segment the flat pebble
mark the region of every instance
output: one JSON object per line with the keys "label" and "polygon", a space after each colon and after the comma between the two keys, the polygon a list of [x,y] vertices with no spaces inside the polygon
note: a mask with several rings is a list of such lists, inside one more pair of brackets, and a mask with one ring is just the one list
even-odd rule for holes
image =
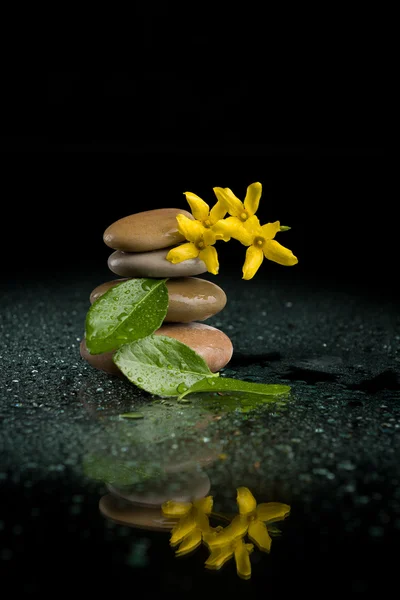
{"label": "flat pebble", "polygon": [[[228,364],[233,354],[233,346],[231,340],[225,333],[218,329],[209,325],[202,323],[190,322],[192,323],[172,323],[164,324],[153,334],[169,336],[178,340],[195,350],[205,361],[212,372],[217,372]],[[80,355],[93,367],[113,375],[118,375],[124,378],[124,376],[113,362],[112,358],[114,351],[95,355],[91,355],[88,351],[86,347],[85,339],[83,338],[80,344]]]}
{"label": "flat pebble", "polygon": [[204,262],[198,258],[189,259],[177,264],[173,264],[165,259],[171,247],[164,249],[145,252],[126,252],[117,250],[110,255],[108,259],[108,266],[111,271],[117,275],[124,277],[147,277],[152,278],[175,277],[190,277],[205,273],[207,268]]}
{"label": "flat pebble", "polygon": [[173,246],[186,240],[178,230],[176,216],[178,214],[183,214],[191,219],[195,218],[188,211],[175,208],[163,208],[140,212],[127,216],[116,221],[109,226],[105,231],[103,235],[103,239],[106,245],[116,250],[120,250],[126,252],[145,252]]}
{"label": "flat pebble", "polygon": [[193,322],[191,323],[179,323],[163,324],[155,333],[155,335],[165,335],[176,339],[190,347],[203,357],[212,372],[216,372],[225,367],[232,357],[233,351],[233,346],[231,340],[225,333],[218,329],[206,324]]}
{"label": "flat pebble", "polygon": [[[168,310],[164,322],[174,322],[187,323],[193,321],[203,321],[213,316],[219,312],[225,307],[227,300],[225,292],[218,286],[214,283],[204,279],[193,277],[186,277],[182,278],[170,279],[166,282],[169,296],[169,301]],[[93,290],[90,295],[91,304],[111,288],[125,281],[129,280],[129,278],[122,278],[109,281],[100,285]]]}

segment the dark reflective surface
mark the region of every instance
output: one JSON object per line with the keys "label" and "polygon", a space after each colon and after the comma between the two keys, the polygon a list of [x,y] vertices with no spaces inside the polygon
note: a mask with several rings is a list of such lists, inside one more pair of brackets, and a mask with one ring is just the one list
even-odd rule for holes
{"label": "dark reflective surface", "polygon": [[[61,591],[101,597],[158,593],[163,595],[201,597],[241,593],[279,594],[306,591],[310,594],[377,591],[396,581],[396,559],[400,537],[400,398],[399,365],[400,320],[396,303],[389,296],[377,298],[352,290],[337,290],[294,279],[241,281],[221,274],[218,281],[229,297],[225,310],[206,322],[223,330],[233,341],[235,352],[223,375],[247,380],[292,385],[292,394],[276,403],[214,394],[189,396],[184,403],[148,396],[124,381],[94,370],[80,359],[79,350],[90,291],[109,276],[105,270],[87,277],[71,276],[58,281],[27,282],[4,287],[0,338],[2,367],[1,416],[1,578],[14,592],[48,599]],[[225,526],[237,511],[237,488],[248,488],[258,503],[282,503],[290,506],[290,515],[277,525],[282,534],[274,536],[269,554],[255,548],[250,556],[252,578],[244,580],[237,576],[234,558],[215,571],[204,568],[210,550],[204,545],[178,558],[170,542],[172,524],[160,508],[165,501],[194,502],[210,496],[213,500],[212,526]]]}

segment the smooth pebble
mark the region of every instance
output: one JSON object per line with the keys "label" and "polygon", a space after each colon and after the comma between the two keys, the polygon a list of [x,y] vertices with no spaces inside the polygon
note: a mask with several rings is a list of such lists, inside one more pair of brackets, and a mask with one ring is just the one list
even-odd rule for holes
{"label": "smooth pebble", "polygon": [[207,268],[204,262],[198,258],[189,259],[176,264],[173,264],[166,259],[167,254],[171,248],[169,247],[165,249],[137,253],[131,252],[116,251],[111,254],[108,259],[108,267],[114,273],[123,277],[145,277],[152,278],[175,277],[186,277],[195,276],[206,272]]}
{"label": "smooth pebble", "polygon": [[105,231],[103,235],[104,243],[111,248],[127,252],[145,252],[173,246],[186,240],[178,230],[176,216],[182,214],[191,219],[195,219],[192,214],[185,210],[174,208],[162,208],[137,213],[121,218],[110,225]]}
{"label": "smooth pebble", "polygon": [[[213,316],[219,312],[225,307],[227,300],[226,294],[218,285],[205,279],[194,277],[168,279],[166,285],[169,296],[169,301],[167,313],[164,322],[174,322],[187,323],[193,321],[203,321]],[[111,288],[125,281],[129,280],[129,278],[124,278],[108,281],[98,286],[90,293],[90,302],[92,303],[99,298],[107,291]]]}

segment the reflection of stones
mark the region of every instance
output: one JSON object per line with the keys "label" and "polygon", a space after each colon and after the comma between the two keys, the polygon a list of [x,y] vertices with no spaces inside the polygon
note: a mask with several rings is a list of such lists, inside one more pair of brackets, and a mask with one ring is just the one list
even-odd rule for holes
{"label": "reflection of stones", "polygon": [[124,499],[137,505],[146,506],[160,506],[164,502],[171,500],[179,502],[189,502],[207,496],[211,486],[209,478],[205,472],[198,470],[191,470],[189,471],[172,471],[166,472],[159,478],[154,478],[141,484],[140,489],[136,485],[132,486],[117,486],[114,484],[106,484],[108,489],[113,495]]}
{"label": "reflection of stones", "polygon": [[135,505],[121,498],[117,498],[111,494],[107,494],[102,497],[99,502],[99,509],[102,515],[108,519],[116,523],[127,526],[158,531],[170,531],[172,527],[171,520],[166,518],[163,514],[160,507],[142,506]]}

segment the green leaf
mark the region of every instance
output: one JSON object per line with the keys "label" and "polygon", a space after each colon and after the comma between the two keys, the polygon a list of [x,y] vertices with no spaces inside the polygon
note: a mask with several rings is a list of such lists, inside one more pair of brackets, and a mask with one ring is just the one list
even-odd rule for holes
{"label": "green leaf", "polygon": [[223,377],[219,377],[218,379],[205,378],[193,384],[189,389],[184,391],[179,395],[178,399],[181,399],[190,393],[199,392],[240,392],[263,395],[264,396],[280,396],[288,394],[292,390],[290,386],[275,384],[267,384],[257,383]]}
{"label": "green leaf", "polygon": [[287,231],[291,229],[291,228],[292,227],[288,226],[281,225],[280,227],[280,231]]}
{"label": "green leaf", "polygon": [[165,397],[176,396],[183,393],[200,380],[207,378],[211,380],[218,378],[219,373],[212,373],[204,359],[188,346],[173,338],[159,335],[149,335],[149,336],[122,346],[117,351],[112,358],[114,362],[130,381],[140,388],[152,394]]}
{"label": "green leaf", "polygon": [[85,328],[86,346],[91,354],[98,354],[111,351],[123,345],[151,334],[160,327],[166,315],[168,307],[168,291],[165,283],[166,279],[146,279],[138,278],[123,282],[111,288],[92,304],[86,316]]}

